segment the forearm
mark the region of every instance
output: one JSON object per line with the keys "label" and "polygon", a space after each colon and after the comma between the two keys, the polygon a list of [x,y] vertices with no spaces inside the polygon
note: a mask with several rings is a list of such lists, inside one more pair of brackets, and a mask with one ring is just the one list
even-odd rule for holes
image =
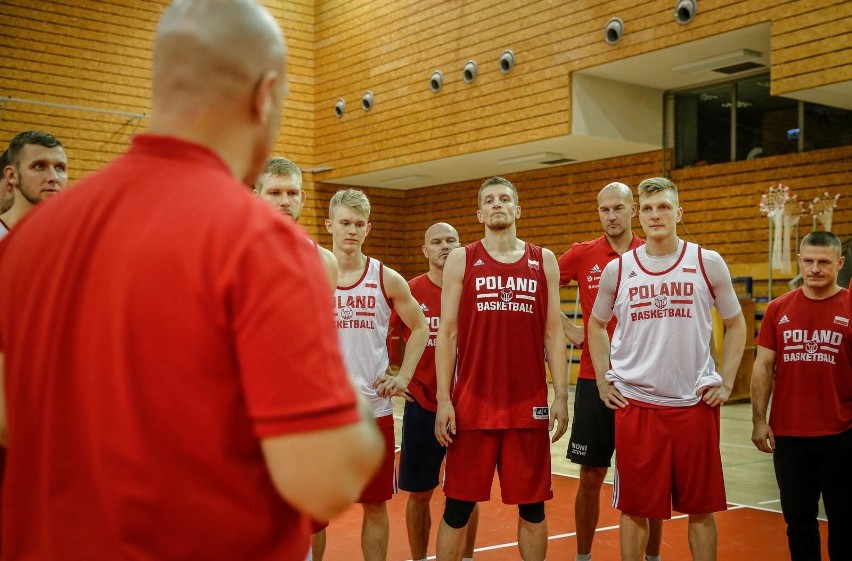
{"label": "forearm", "polygon": [[606,383],[605,377],[606,373],[609,369],[610,345],[609,337],[605,326],[603,326],[595,319],[591,319],[587,329],[587,335],[590,355],[595,373],[597,385]]}
{"label": "forearm", "polygon": [[422,326],[418,326],[413,329],[406,343],[403,359],[399,371],[398,376],[407,384],[411,379],[416,368],[421,358],[429,338],[429,332],[428,325],[424,323]]}
{"label": "forearm", "polygon": [[568,382],[567,357],[564,339],[561,333],[547,333],[545,340],[546,361],[552,377],[555,396],[560,399],[568,397]]}
{"label": "forearm", "polygon": [[739,367],[741,363],[742,357],[744,351],[746,335],[746,323],[741,313],[733,321],[729,320],[726,324],[726,329],[723,342],[723,364],[722,369],[723,387],[730,391],[733,387]]}
{"label": "forearm", "polygon": [[445,330],[443,325],[437,337],[436,346],[436,363],[437,401],[450,401],[451,395],[450,391],[451,387],[452,378],[455,367],[457,347],[457,340],[455,330]]}
{"label": "forearm", "polygon": [[752,407],[752,422],[766,422],[768,407],[773,388],[773,373],[767,365],[756,361],[753,367],[750,390]]}

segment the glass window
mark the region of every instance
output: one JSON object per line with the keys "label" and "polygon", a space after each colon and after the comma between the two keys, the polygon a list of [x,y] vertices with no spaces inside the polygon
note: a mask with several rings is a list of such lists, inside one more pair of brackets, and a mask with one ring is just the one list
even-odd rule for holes
{"label": "glass window", "polygon": [[681,168],[731,161],[731,105],[734,91],[731,84],[727,84],[675,95],[675,121],[676,125],[675,144],[676,167]]}
{"label": "glass window", "polygon": [[800,132],[798,121],[798,101],[786,98],[770,96],[768,75],[739,81],[737,85],[736,141],[736,161],[797,152]]}
{"label": "glass window", "polygon": [[770,75],[760,75],[745,78],[738,81],[668,94],[668,123],[673,116],[673,137],[667,135],[667,144],[674,142],[675,167],[680,168],[794,153],[803,150],[811,150],[852,145],[852,111],[770,95]]}
{"label": "glass window", "polygon": [[852,145],[852,111],[811,103],[805,103],[804,114],[804,124],[803,129],[805,150],[821,149],[842,146]]}

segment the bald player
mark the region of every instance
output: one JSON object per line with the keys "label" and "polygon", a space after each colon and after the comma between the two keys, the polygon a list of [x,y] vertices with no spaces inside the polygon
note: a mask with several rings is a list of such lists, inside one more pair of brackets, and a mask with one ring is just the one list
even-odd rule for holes
{"label": "bald player", "polygon": [[[273,157],[268,160],[266,166],[255,184],[254,189],[257,195],[278,211],[289,216],[298,223],[302,209],[307,197],[306,192],[302,190],[302,173],[299,167],[291,160],[281,157]],[[338,270],[337,260],[332,252],[320,246],[315,244],[326,270],[332,291],[337,284]]]}
{"label": "bald player", "polygon": [[[2,168],[7,190],[11,186],[16,192],[12,199],[12,205],[1,214],[2,229],[8,230],[15,226],[35,205],[57,194],[65,188],[68,182],[67,169],[67,157],[61,142],[54,136],[44,132],[32,130],[20,133],[12,139],[6,152],[6,160]],[[4,207],[6,199],[4,194]]]}
{"label": "bald player", "polygon": [[[455,228],[447,223],[436,223],[426,230],[422,252],[429,265],[429,271],[409,281],[412,294],[419,304],[429,324],[429,339],[407,390],[413,401],[405,401],[399,469],[399,489],[410,492],[406,508],[406,522],[413,561],[426,560],[431,522],[430,501],[439,481],[440,470],[446,449],[437,442],[434,431],[437,403],[436,395],[435,346],[440,320],[444,265],[449,254],[454,249],[460,247],[459,236]],[[475,508],[467,525],[463,561],[472,559],[478,519],[478,508]],[[412,333],[394,313],[390,327],[401,331],[406,342]]]}
{"label": "bald player", "polygon": [[64,195],[62,205],[47,203],[10,232],[0,249],[0,350],[6,358],[0,413],[0,440],[12,443],[7,465],[4,505],[4,559],[106,561],[114,559],[236,561],[302,560],[309,547],[309,518],[326,520],[355,500],[381,461],[384,446],[370,414],[364,416],[343,364],[330,314],[316,313],[328,307],[328,291],[314,281],[325,273],[314,249],[304,241],[304,233],[249,193],[243,186],[256,180],[278,135],[285,82],[285,47],[280,29],[270,13],[252,0],[177,0],[166,9],[158,25],[153,52],[153,99],[149,131],[134,138],[126,154]]}

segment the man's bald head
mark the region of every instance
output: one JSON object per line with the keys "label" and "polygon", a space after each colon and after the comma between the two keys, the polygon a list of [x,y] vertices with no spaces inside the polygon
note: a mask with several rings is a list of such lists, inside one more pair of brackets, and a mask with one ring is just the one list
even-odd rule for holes
{"label": "man's bald head", "polygon": [[424,238],[423,253],[429,262],[430,270],[434,272],[442,271],[447,258],[450,252],[454,249],[460,246],[459,237],[455,228],[449,224],[445,223],[436,223],[429,227],[426,232]]}
{"label": "man's bald head", "polygon": [[633,202],[633,195],[630,187],[623,183],[617,182],[612,182],[602,188],[598,195],[598,202],[600,203],[602,198],[609,196],[614,196],[624,200],[629,207]]}
{"label": "man's bald head", "polygon": [[285,46],[280,28],[270,14],[253,0],[176,0],[164,12],[158,25],[154,48],[153,89],[155,102],[167,103],[177,95],[212,101],[231,96],[237,96],[250,92],[264,73],[270,70],[282,71],[285,57]]}
{"label": "man's bald head", "polygon": [[176,136],[208,146],[219,154],[237,178],[250,185],[255,180],[277,138],[281,112],[281,101],[285,88],[285,47],[282,32],[271,14],[254,0],[175,0],[164,12],[158,25],[154,48],[153,71],[153,108],[149,132]]}
{"label": "man's bald head", "polygon": [[635,213],[635,206],[631,189],[625,184],[618,182],[612,182],[605,186],[599,193],[597,199],[599,216],[602,228],[611,243],[628,238],[632,238],[631,220]]}

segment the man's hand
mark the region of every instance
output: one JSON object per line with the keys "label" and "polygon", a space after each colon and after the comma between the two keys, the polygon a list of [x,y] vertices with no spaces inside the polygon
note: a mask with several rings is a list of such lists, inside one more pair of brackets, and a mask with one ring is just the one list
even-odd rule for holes
{"label": "man's hand", "polygon": [[730,396],[731,388],[726,388],[724,385],[716,387],[704,386],[697,391],[697,395],[703,399],[707,405],[714,407],[718,406],[726,402]]}
{"label": "man's hand", "polygon": [[387,372],[379,376],[374,384],[374,389],[376,389],[379,396],[383,398],[388,398],[400,396],[404,398],[408,401],[413,401],[413,398],[406,392],[409,381],[398,375],[394,376]]}
{"label": "man's hand", "polygon": [[601,399],[608,408],[615,410],[615,409],[627,407],[629,403],[615,387],[613,383],[609,382],[597,383],[597,388]]}
{"label": "man's hand", "polygon": [[556,430],[553,435],[551,441],[553,443],[557,442],[567,431],[569,419],[568,406],[568,401],[567,396],[563,398],[555,397],[553,402],[550,407],[549,426],[549,431],[553,431],[556,426]]}
{"label": "man's hand", "polygon": [[568,318],[565,314],[561,314],[561,321],[564,334],[570,343],[576,347],[581,348],[583,347],[585,334],[582,326],[575,325],[572,320]]}
{"label": "man's hand", "polygon": [[752,436],[752,441],[758,450],[767,453],[773,453],[775,449],[775,439],[773,431],[766,421],[753,421],[754,426]]}
{"label": "man's hand", "polygon": [[454,407],[450,401],[439,401],[437,407],[435,429],[435,435],[439,443],[445,447],[452,443],[452,437],[456,432],[456,425]]}

